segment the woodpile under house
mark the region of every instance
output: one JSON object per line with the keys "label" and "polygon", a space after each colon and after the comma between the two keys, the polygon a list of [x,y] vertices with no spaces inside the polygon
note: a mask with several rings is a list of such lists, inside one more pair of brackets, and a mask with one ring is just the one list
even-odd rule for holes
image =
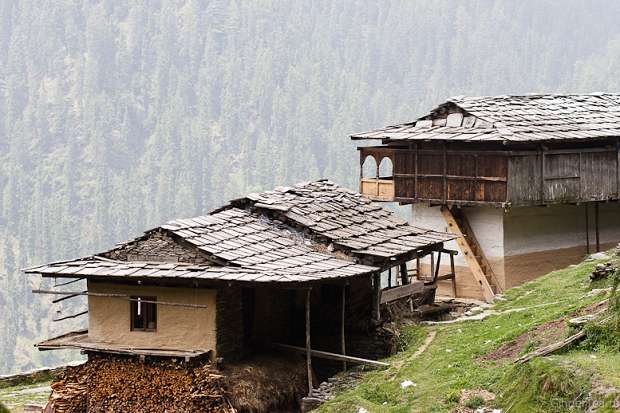
{"label": "woodpile under house", "polygon": [[[381,145],[360,147],[360,191],[374,200],[412,205],[413,224],[451,232],[459,237],[454,247],[462,252],[456,263],[456,292],[452,283],[440,282],[439,293],[491,300],[497,292],[581,260],[585,254],[612,247],[620,238],[620,94],[577,94],[572,95],[541,95],[452,98],[412,122],[352,135],[352,140],[381,140]],[[422,272],[436,272],[435,267],[445,263],[431,257],[422,264]]]}
{"label": "woodpile under house", "polygon": [[[54,303],[75,297],[87,297],[88,308],[72,316],[88,315],[88,330],[71,332],[38,344],[40,350],[74,348],[88,354],[88,363],[70,371],[55,387],[47,412],[94,411],[275,411],[295,405],[321,381],[351,364],[379,364],[374,361],[394,351],[394,334],[385,327],[392,314],[384,310],[395,302],[410,308],[433,301],[438,279],[454,279],[454,271],[435,272],[431,277],[420,278],[420,260],[432,253],[449,262],[455,253],[443,247],[455,235],[413,226],[359,194],[327,181],[319,181],[248,195],[204,216],[170,221],[108,251],[87,257],[29,268],[26,273],[39,274],[46,279],[69,279],[33,292],[55,296]],[[86,289],[74,287],[79,279],[86,283]]]}

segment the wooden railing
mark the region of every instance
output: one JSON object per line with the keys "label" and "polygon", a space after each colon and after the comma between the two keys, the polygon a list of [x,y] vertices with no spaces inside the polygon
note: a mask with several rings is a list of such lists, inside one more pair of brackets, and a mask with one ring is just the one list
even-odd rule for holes
{"label": "wooden railing", "polygon": [[362,178],[360,182],[360,192],[371,199],[378,201],[384,201],[391,202],[394,198],[394,182],[391,176],[388,178]]}

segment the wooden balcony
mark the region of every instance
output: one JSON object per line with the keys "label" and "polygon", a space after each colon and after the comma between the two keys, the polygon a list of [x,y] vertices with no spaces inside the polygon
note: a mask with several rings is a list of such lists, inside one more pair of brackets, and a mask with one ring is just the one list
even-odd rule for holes
{"label": "wooden balcony", "polygon": [[373,200],[377,201],[392,202],[394,199],[394,182],[392,177],[381,178],[362,178],[360,182],[360,192],[364,195]]}

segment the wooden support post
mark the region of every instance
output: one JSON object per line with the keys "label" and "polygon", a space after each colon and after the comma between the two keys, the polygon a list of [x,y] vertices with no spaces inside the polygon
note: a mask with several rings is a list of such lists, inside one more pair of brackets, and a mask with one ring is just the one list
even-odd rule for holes
{"label": "wooden support post", "polygon": [[432,251],[430,254],[430,262],[431,260],[430,269],[430,275],[431,279],[432,279],[435,272],[434,255],[434,254]]}
{"label": "wooden support post", "polygon": [[586,252],[588,256],[590,253],[590,248],[589,227],[589,205],[586,201],[585,206],[585,224],[586,244]]}
{"label": "wooden support post", "polygon": [[447,169],[447,146],[445,142],[443,144],[443,194],[442,194],[444,204],[447,200],[448,198],[448,190]]}
{"label": "wooden support post", "polygon": [[311,395],[313,389],[312,376],[311,351],[311,334],[310,332],[311,328],[310,317],[311,295],[311,288],[306,291],[305,315],[306,333],[306,359],[308,380],[309,396]]}
{"label": "wooden support post", "polygon": [[454,259],[454,254],[450,254],[450,261],[451,273],[453,277],[452,280],[453,293],[454,297],[457,297],[456,278],[455,268]]}
{"label": "wooden support post", "polygon": [[388,288],[391,288],[392,286],[392,267],[388,268]]}
{"label": "wooden support post", "polygon": [[599,223],[599,202],[595,202],[594,206],[595,212],[595,230],[596,248],[596,252],[600,252],[600,244]]}
{"label": "wooden support post", "polygon": [[421,278],[421,274],[420,272],[421,268],[420,263],[420,259],[418,256],[416,259],[416,277],[419,281]]}
{"label": "wooden support post", "polygon": [[[345,326],[346,292],[346,286],[344,283],[342,287],[341,306],[341,354],[346,356],[346,347]],[[343,370],[347,371],[347,362],[343,360]]]}
{"label": "wooden support post", "polygon": [[378,273],[373,276],[373,295],[374,293],[373,302],[373,312],[372,316],[374,320],[378,323],[381,319],[380,311],[381,293],[381,283],[380,274]]}
{"label": "wooden support post", "polygon": [[438,256],[435,271],[433,275],[433,282],[436,282],[439,274],[440,266],[441,262],[441,258],[442,254],[441,251],[438,251]]}
{"label": "wooden support post", "polygon": [[620,139],[616,139],[616,146],[617,156],[616,160],[617,176],[617,198],[620,199]]}
{"label": "wooden support post", "polygon": [[456,240],[457,244],[462,252],[465,260],[467,263],[474,277],[478,283],[485,301],[492,302],[495,295],[491,286],[480,266],[468,243],[465,239],[450,209],[445,206],[441,206],[441,211],[448,226],[448,230],[459,237]]}
{"label": "wooden support post", "polygon": [[541,163],[541,170],[540,191],[540,201],[543,205],[545,201],[545,195],[544,197],[545,191],[545,151],[544,147],[541,147],[540,151]]}
{"label": "wooden support post", "polygon": [[409,284],[409,281],[407,267],[406,263],[402,263],[401,262],[400,267],[401,284],[405,285]]}
{"label": "wooden support post", "polygon": [[416,142],[415,147],[415,162],[414,169],[415,167],[414,186],[414,198],[416,201],[419,197],[418,186],[418,169],[419,171],[418,164],[419,159],[418,154],[418,145]]}

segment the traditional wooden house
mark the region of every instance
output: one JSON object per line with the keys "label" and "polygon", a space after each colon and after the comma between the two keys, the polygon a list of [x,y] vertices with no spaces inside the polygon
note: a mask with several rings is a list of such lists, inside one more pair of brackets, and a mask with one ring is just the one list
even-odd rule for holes
{"label": "traditional wooden house", "polygon": [[[382,145],[359,147],[361,170],[373,170],[360,176],[360,192],[376,200],[412,204],[413,224],[441,230],[447,229],[460,236],[457,244],[463,253],[463,260],[457,262],[457,292],[459,296],[492,298],[494,293],[579,260],[587,253],[613,245],[620,237],[620,94],[584,94],[580,95],[542,95],[452,98],[412,122],[352,135],[353,140],[381,140]],[[443,293],[452,293],[447,287]]]}
{"label": "traditional wooden house", "polygon": [[[200,358],[235,360],[273,347],[305,353],[311,387],[311,357],[334,359],[346,362],[367,362],[389,352],[372,337],[381,320],[381,305],[394,300],[434,297],[435,284],[417,280],[407,268],[407,264],[430,253],[447,252],[443,243],[455,238],[450,234],[414,227],[362,196],[328,181],[317,181],[243,197],[208,215],[171,221],[113,249],[90,257],[33,267],[25,272],[55,279],[67,278],[59,288],[41,289],[34,292],[59,296],[55,303],[69,297],[88,296],[88,309],[78,314],[88,315],[88,330],[74,332],[39,343],[40,350],[76,348],[90,354],[124,354],[145,357],[172,357],[190,360]],[[86,290],[71,288],[73,280],[86,280]],[[388,279],[380,280],[381,272],[388,273]]]}

